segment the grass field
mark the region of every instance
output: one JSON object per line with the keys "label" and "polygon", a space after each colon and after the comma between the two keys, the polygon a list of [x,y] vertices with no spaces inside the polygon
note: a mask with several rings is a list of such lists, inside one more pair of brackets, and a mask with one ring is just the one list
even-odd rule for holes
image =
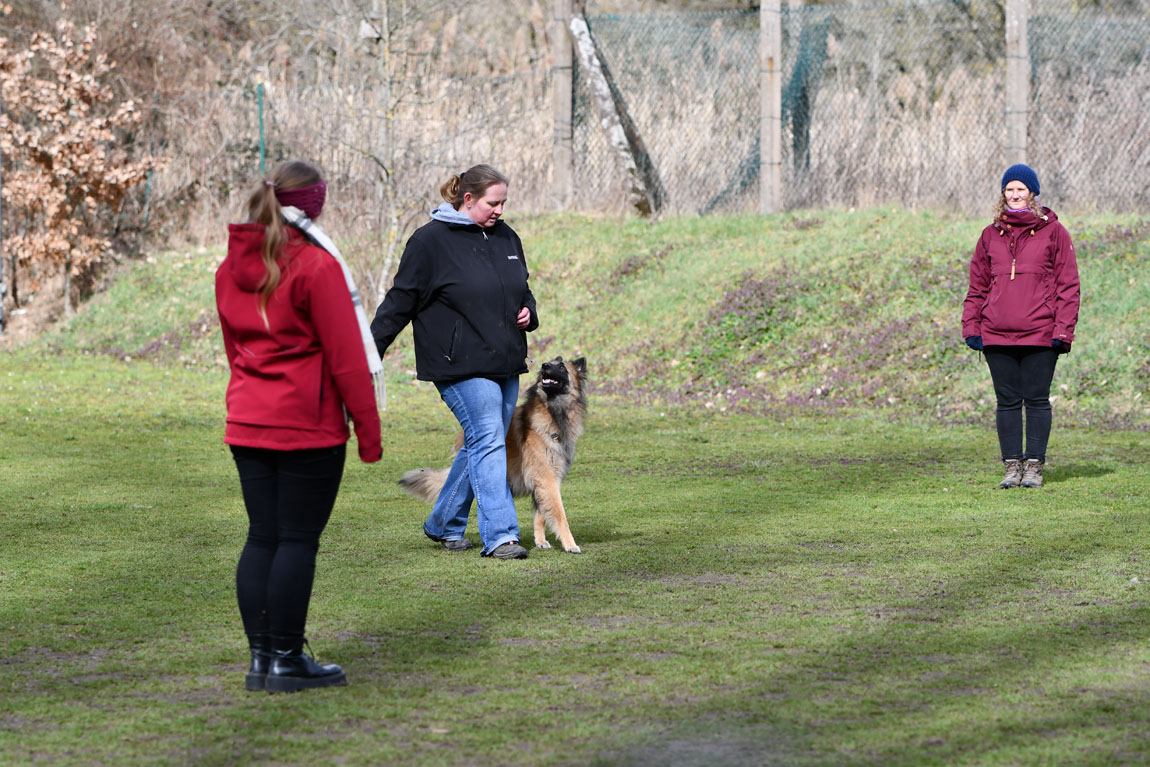
{"label": "grass field", "polygon": [[[1100,427],[1116,398],[1084,395],[1086,417],[1056,423],[1045,490],[999,492],[992,414],[972,400],[966,417],[939,417],[936,409],[783,407],[766,389],[747,408],[645,383],[649,396],[637,407],[619,395],[638,358],[606,328],[630,317],[614,300],[645,308],[649,322],[688,337],[712,308],[703,298],[674,308],[675,327],[641,280],[622,292],[599,290],[629,257],[566,220],[525,221],[542,309],[556,318],[546,353],[588,352],[594,381],[588,427],[564,493],[581,556],[533,549],[525,562],[498,562],[442,552],[419,532],[426,509],[393,484],[403,469],[446,462],[455,426],[431,387],[411,381],[403,346],[389,358],[389,406],[384,415],[385,456],[376,466],[350,461],[336,511],[322,544],[308,633],[319,656],[347,668],[349,687],[277,697],[243,692],[246,651],[234,602],[233,571],[245,528],[235,472],[221,439],[225,372],[215,361],[209,279],[214,253],[159,257],[135,270],[66,327],[25,348],[0,355],[0,765],[685,765],[1135,765],[1150,760],[1150,569],[1145,489],[1150,483],[1150,441],[1134,409]],[[737,219],[716,224],[676,222],[646,229],[628,223],[610,238],[702,243],[750,227]],[[817,332],[808,315],[787,327],[794,335]],[[576,296],[564,312],[556,284],[563,278]],[[1138,362],[1130,361],[1122,385],[1139,386]],[[1110,320],[1113,336],[1147,331]],[[1144,239],[1121,252],[1140,262]]]}
{"label": "grass field", "polygon": [[[756,216],[671,219],[659,222],[599,220],[573,215],[536,217],[513,222],[524,240],[542,324],[530,339],[535,358],[586,353],[597,375],[598,392],[624,394],[648,404],[663,403],[759,414],[818,413],[840,415],[881,408],[904,416],[982,422],[990,392],[985,364],[961,342],[959,323],[970,254],[985,221],[890,209],[790,214],[766,219]],[[1129,216],[1098,215],[1064,220],[1076,242],[1084,303],[1073,353],[1060,360],[1054,400],[1062,422],[1146,429],[1150,415],[1150,220]],[[200,250],[162,254],[140,263],[66,327],[43,340],[50,348],[209,369],[223,366],[210,279],[221,252]],[[413,377],[410,334],[404,332],[389,355],[391,375],[403,380]]]}

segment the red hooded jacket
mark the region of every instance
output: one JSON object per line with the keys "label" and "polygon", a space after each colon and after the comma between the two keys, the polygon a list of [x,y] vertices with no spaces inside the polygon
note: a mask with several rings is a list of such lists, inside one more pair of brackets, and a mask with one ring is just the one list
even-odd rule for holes
{"label": "red hooded jacket", "polygon": [[1028,210],[1003,212],[1001,218],[985,228],[978,241],[970,265],[969,289],[964,302],[962,321],[962,337],[981,336],[983,345],[1048,346],[1056,339],[1068,343],[1073,342],[1080,304],[1080,285],[1074,248],[1068,232],[1049,208],[1044,208],[1041,218]]}
{"label": "red hooded jacket", "polygon": [[261,223],[230,224],[227,256],[216,272],[216,300],[231,375],[227,391],[227,421],[224,442],[231,445],[279,450],[293,450],[332,447],[349,441],[348,414],[354,422],[360,458],[366,463],[381,459],[381,428],[372,381],[351,298],[339,263],[328,252],[307,242],[299,232],[289,226],[283,254],[279,260],[282,278],[266,303],[267,326],[259,311],[260,287],[267,271],[260,254],[266,228]]}

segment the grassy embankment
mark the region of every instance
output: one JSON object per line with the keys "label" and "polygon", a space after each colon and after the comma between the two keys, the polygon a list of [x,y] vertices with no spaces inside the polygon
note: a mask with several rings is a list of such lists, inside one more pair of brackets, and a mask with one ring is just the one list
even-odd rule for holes
{"label": "grassy embankment", "polygon": [[[275,697],[242,692],[243,648],[230,580],[245,526],[234,471],[219,440],[224,379],[210,310],[212,254],[167,254],[134,270],[66,327],[24,350],[0,353],[0,627],[6,638],[0,683],[0,764],[268,764],[557,765],[1136,764],[1150,756],[1146,593],[1150,446],[1146,431],[1101,425],[1143,424],[1146,346],[1146,226],[1133,220],[1098,219],[1078,233],[1087,291],[1080,341],[1055,378],[1066,385],[1046,490],[997,492],[986,374],[955,337],[964,262],[979,223],[869,211],[792,218],[687,220],[650,225],[549,218],[521,221],[545,322],[536,356],[585,353],[597,380],[589,425],[564,493],[583,556],[536,550],[526,562],[502,563],[440,552],[418,533],[424,509],[393,486],[402,469],[444,462],[455,428],[431,388],[411,383],[408,340],[390,357],[385,459],[373,467],[352,462],[322,550],[309,631],[321,656],[348,667],[349,688]],[[707,323],[715,305],[744,296],[733,317]],[[637,407],[619,393],[631,390],[652,401]],[[935,374],[911,359],[940,362]]]}
{"label": "grassy embankment", "polygon": [[[958,327],[970,253],[984,222],[880,208],[861,212],[818,212],[803,216],[678,219],[660,223],[597,221],[574,216],[532,218],[516,224],[525,238],[543,325],[532,337],[534,357],[586,354],[601,393],[748,412],[818,412],[836,414],[880,409],[894,416],[985,421],[991,392],[984,363],[962,343]],[[1083,309],[1073,353],[1062,358],[1054,386],[1059,421],[1144,427],[1150,420],[1150,279],[1150,221],[1130,217],[1100,216],[1066,221],[1076,242],[1083,287]],[[130,285],[100,297],[65,331],[48,341],[58,347],[210,368],[222,364],[209,279],[219,254],[165,255],[129,274]],[[404,334],[391,355],[390,378],[405,383],[411,380],[410,335]]]}

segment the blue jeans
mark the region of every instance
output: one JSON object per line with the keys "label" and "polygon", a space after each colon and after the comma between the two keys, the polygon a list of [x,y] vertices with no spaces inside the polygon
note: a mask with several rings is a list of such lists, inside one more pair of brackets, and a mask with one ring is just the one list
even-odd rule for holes
{"label": "blue jeans", "polygon": [[507,479],[506,436],[517,401],[519,386],[518,376],[504,379],[471,378],[451,384],[435,384],[441,396],[461,425],[464,438],[463,446],[456,455],[444,485],[424,526],[425,533],[440,540],[461,540],[464,536],[472,500],[477,500],[479,533],[483,546],[481,554],[485,556],[504,543],[520,540],[515,506]]}

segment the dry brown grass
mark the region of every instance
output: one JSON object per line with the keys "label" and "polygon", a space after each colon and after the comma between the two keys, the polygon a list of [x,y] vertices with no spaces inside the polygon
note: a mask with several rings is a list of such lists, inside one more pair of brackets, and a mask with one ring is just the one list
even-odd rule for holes
{"label": "dry brown grass", "polygon": [[[512,178],[512,210],[545,211],[558,207],[551,189],[553,143],[551,5],[543,0],[508,0],[497,17],[460,0],[428,0],[413,6],[423,15],[397,43],[389,74],[346,19],[287,30],[280,39],[220,42],[221,57],[193,65],[182,89],[164,91],[150,113],[158,144],[136,138],[136,147],[167,158],[167,165],[152,177],[149,210],[152,239],[169,245],[219,243],[259,174],[259,113],[256,84],[264,84],[263,119],[268,165],[297,156],[323,166],[333,189],[325,223],[343,247],[369,304],[383,294],[405,237],[439,201],[436,189],[447,176],[478,162],[492,163]],[[812,107],[809,168],[795,161],[789,124],[784,132],[784,205],[788,209],[896,204],[986,215],[1001,169],[1007,164],[1002,95],[1005,65],[992,57],[940,59],[927,27],[886,37],[864,34],[864,24],[882,25],[882,18],[859,13],[833,31]],[[740,164],[752,159],[758,134],[757,29],[745,15],[694,24],[692,45],[657,41],[691,19],[652,14],[643,18],[632,40],[604,42],[606,55],[667,192],[669,215],[694,215],[740,176]],[[1132,210],[1150,204],[1150,69],[1142,62],[1107,68],[1085,68],[1066,51],[1035,69],[1029,156],[1043,180],[1044,201],[1059,210]],[[576,176],[570,208],[620,214],[626,204],[622,174],[593,116],[585,111],[576,122]],[[713,208],[724,213],[755,212],[759,206],[757,179]],[[139,189],[121,217],[127,227],[144,218],[144,195]],[[195,61],[191,51],[175,51],[182,67]],[[784,58],[793,67],[796,26]],[[305,32],[312,37],[306,47],[287,44]],[[171,85],[158,68],[152,75]]]}
{"label": "dry brown grass", "polygon": [[[513,208],[536,210],[551,208],[549,196],[552,121],[549,94],[549,61],[541,55],[541,15],[528,13],[511,30],[507,47],[488,47],[462,34],[452,22],[406,43],[404,64],[385,75],[381,65],[353,41],[342,41],[347,65],[320,67],[306,80],[288,68],[253,76],[253,84],[220,88],[205,87],[189,93],[169,126],[171,162],[154,180],[152,193],[161,206],[179,205],[181,226],[173,227],[170,241],[185,239],[195,244],[221,242],[226,222],[242,219],[245,199],[260,175],[260,87],[266,170],[285,159],[301,157],[322,167],[332,190],[322,223],[335,235],[369,304],[383,295],[406,237],[440,201],[437,189],[448,176],[481,162],[494,165],[510,177]],[[478,44],[483,55],[467,57],[460,50],[475,51]]]}

